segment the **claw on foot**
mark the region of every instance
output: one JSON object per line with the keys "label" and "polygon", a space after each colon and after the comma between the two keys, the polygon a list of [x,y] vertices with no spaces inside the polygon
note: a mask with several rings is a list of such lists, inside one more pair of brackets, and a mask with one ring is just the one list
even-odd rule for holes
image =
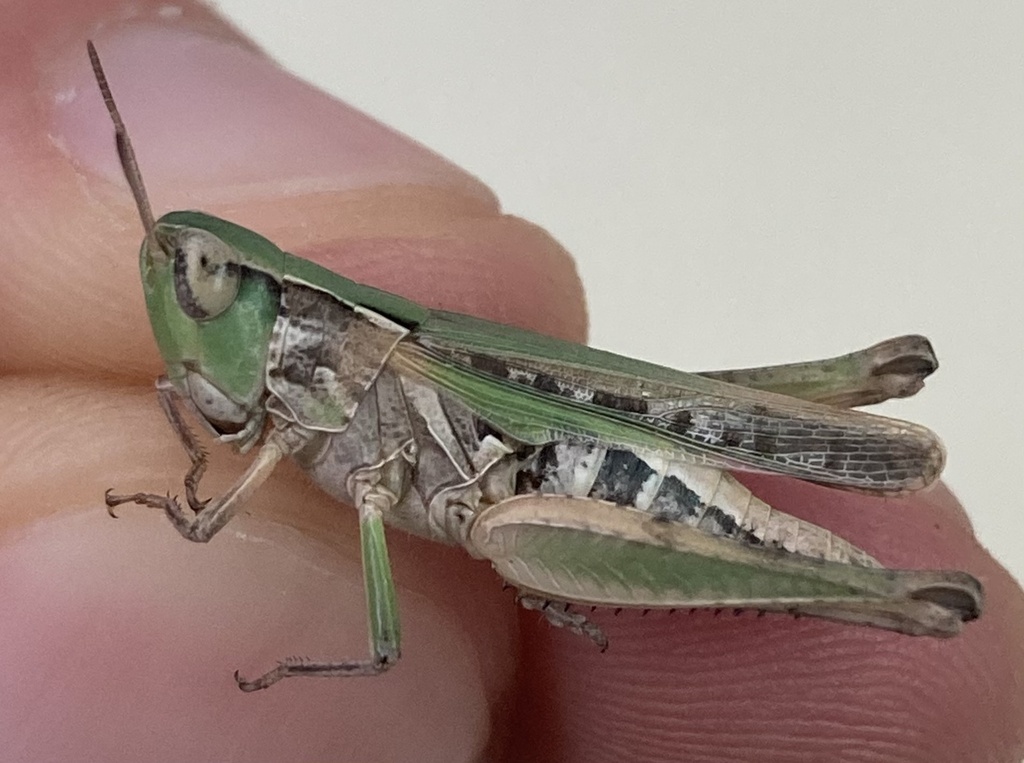
{"label": "claw on foot", "polygon": [[121,496],[115,496],[111,495],[113,489],[111,488],[105,491],[104,495],[107,512],[109,516],[115,519],[119,519],[117,515],[114,511],[114,508],[122,503]]}
{"label": "claw on foot", "polygon": [[131,503],[167,511],[168,505],[178,506],[177,496],[173,497],[168,493],[164,495],[141,493],[126,495],[112,495],[112,489],[108,489],[104,495],[108,514],[115,519],[119,517],[113,510],[116,506]]}
{"label": "claw on foot", "polygon": [[264,680],[266,676],[250,681],[242,677],[240,670],[235,670],[233,676],[235,681],[239,689],[248,693],[258,691],[267,688],[273,681],[268,683]]}

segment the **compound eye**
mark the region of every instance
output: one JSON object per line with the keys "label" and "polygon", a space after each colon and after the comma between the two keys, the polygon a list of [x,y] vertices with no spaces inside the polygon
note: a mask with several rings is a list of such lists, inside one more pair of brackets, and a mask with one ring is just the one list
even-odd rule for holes
{"label": "compound eye", "polygon": [[214,318],[229,308],[238,294],[240,276],[238,259],[233,249],[220,239],[207,231],[193,228],[187,228],[177,232],[174,250],[174,280],[176,297],[180,307],[188,316],[198,321]]}

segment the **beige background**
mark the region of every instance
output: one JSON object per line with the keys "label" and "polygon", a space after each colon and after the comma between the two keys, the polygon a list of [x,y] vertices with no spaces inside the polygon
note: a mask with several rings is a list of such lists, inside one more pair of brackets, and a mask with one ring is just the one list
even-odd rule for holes
{"label": "beige background", "polygon": [[946,478],[967,504],[983,541],[1018,577],[1024,578],[1024,500],[1020,497],[1024,439],[1024,43],[1024,5],[1018,2],[823,3],[395,2],[292,0],[287,11],[278,2],[222,0],[218,6],[290,69],[448,156],[490,184],[509,211],[541,223],[574,253],[588,292],[593,345],[684,369],[751,365],[830,356],[900,333],[921,332],[932,338],[943,366],[919,398],[885,406],[884,412],[921,422],[941,433],[950,452]]}

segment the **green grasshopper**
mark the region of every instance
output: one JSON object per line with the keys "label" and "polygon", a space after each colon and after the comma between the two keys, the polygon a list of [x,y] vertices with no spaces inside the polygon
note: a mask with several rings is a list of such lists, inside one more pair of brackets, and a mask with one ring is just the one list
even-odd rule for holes
{"label": "green grasshopper", "polygon": [[[904,336],[840,357],[816,362],[691,375],[465,315],[435,310],[352,281],[284,251],[251,230],[200,212],[176,211],[154,220],[128,135],[91,42],[89,57],[114,126],[119,155],[145,230],[139,262],[147,309],[167,374],[156,382],[159,402],[192,462],[183,483],[191,517],[173,497],[143,493],[105,496],[109,508],[130,502],[161,509],[185,539],[206,543],[224,527],[285,456],[294,458],[329,495],[358,509],[370,642],[369,658],[319,661],[287,659],[254,681],[234,676],[243,691],[259,690],[289,676],[363,676],[384,673],[400,658],[400,624],[384,532],[385,523],[488,559],[526,607],[606,648],[603,631],[571,605],[649,608],[750,608],[857,623],[913,635],[952,636],[981,613],[980,582],[962,571],[892,571],[835,534],[766,505],[725,470],[772,472],[846,490],[893,496],[924,488],[939,476],[945,459],[940,440],[922,426],[845,409],[914,394],[938,364],[924,337]],[[183,418],[186,410],[218,441],[258,453],[245,473],[223,496],[200,501],[196,489],[207,464],[204,451]]]}

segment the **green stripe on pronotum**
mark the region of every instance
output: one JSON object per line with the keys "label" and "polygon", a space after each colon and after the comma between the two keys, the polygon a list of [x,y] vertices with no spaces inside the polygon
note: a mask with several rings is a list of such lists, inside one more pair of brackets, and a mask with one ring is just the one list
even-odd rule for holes
{"label": "green stripe on pronotum", "polygon": [[[280,249],[253,231],[200,212],[172,212],[154,220],[131,145],[92,43],[88,54],[115,128],[117,149],[145,230],[139,261],[147,309],[167,373],[156,382],[159,402],[193,463],[184,480],[189,516],[175,498],[155,494],[107,495],[108,508],[133,502],[162,510],[185,539],[204,543],[223,528],[287,455],[296,459],[328,494],[358,510],[370,636],[370,655],[359,659],[287,660],[254,681],[235,676],[244,691],[264,689],[284,677],[374,675],[393,667],[401,654],[398,608],[385,539],[386,523],[488,559],[529,608],[605,647],[605,634],[571,605],[653,608],[727,607],[810,615],[917,635],[952,636],[981,613],[982,586],[966,572],[890,570],[831,532],[766,505],[725,470],[771,471],[837,488],[892,495],[922,489],[939,477],[945,457],[939,440],[923,427],[849,409],[915,393],[938,365],[926,339],[907,335],[829,360],[743,370],[688,374],[472,317],[429,309],[395,295],[358,284]],[[217,440],[256,454],[246,473],[226,492],[205,503],[196,496],[206,456],[185,420],[186,412]]]}

